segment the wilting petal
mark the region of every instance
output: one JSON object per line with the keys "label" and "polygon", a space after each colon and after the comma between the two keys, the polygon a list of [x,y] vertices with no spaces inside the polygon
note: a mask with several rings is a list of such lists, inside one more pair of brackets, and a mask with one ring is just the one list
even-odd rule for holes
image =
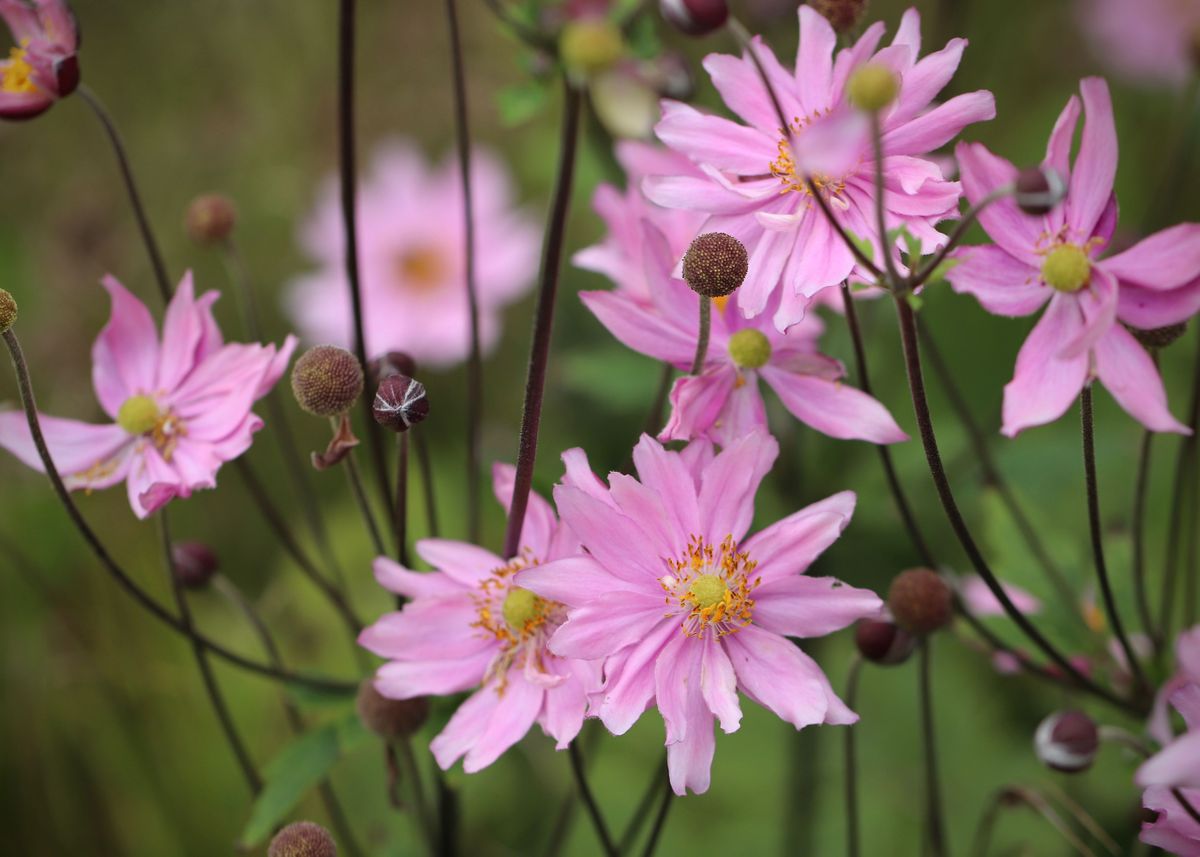
{"label": "wilting petal", "polygon": [[1082,321],[1074,299],[1057,293],[1051,300],[1046,311],[1028,336],[1018,355],[1013,379],[1005,386],[1003,408],[1003,434],[1011,438],[1026,428],[1051,422],[1063,414],[1079,394],[1088,376],[1088,355],[1082,354],[1069,358],[1060,357],[1062,344],[1071,340],[1079,331]]}
{"label": "wilting petal", "polygon": [[753,617],[754,624],[776,634],[802,638],[823,636],[841,630],[859,619],[877,614],[884,602],[870,590],[854,588],[830,577],[818,578],[801,575],[794,575],[765,583],[754,591],[755,603]]}
{"label": "wilting petal", "polygon": [[1191,434],[1190,429],[1172,416],[1167,407],[1167,396],[1160,375],[1151,358],[1129,332],[1115,324],[1094,348],[1096,372],[1105,387],[1128,413],[1152,431]]}

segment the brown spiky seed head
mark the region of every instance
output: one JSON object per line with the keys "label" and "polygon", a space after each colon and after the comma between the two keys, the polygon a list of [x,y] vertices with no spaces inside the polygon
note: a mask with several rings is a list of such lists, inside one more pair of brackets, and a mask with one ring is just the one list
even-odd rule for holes
{"label": "brown spiky seed head", "polygon": [[897,625],[912,634],[923,636],[938,630],[949,624],[953,611],[953,597],[951,589],[938,573],[929,569],[921,568],[901,572],[893,581],[888,592],[887,605]]}
{"label": "brown spiky seed head", "polygon": [[845,33],[857,26],[865,14],[868,4],[867,0],[808,0],[808,5],[828,20],[833,29],[839,34]]}
{"label": "brown spiky seed head", "polygon": [[693,240],[683,260],[683,278],[693,290],[702,296],[712,298],[729,296],[744,282],[748,269],[748,255],[745,247],[739,240],[725,233],[714,232],[702,234]]}
{"label": "brown spiky seed head", "polygon": [[268,850],[268,857],[337,857],[338,848],[330,833],[318,824],[307,821],[291,823],[279,831],[271,841]]}
{"label": "brown spiky seed head", "polygon": [[429,703],[426,697],[418,697],[401,700],[390,699],[381,695],[370,678],[361,683],[356,701],[357,713],[366,727],[381,738],[392,739],[409,736],[417,732],[426,722],[429,712]]}
{"label": "brown spiky seed head", "polygon": [[292,370],[291,379],[292,388],[297,401],[302,409],[311,414],[324,417],[338,416],[348,411],[362,393],[364,386],[364,377],[360,364],[354,355],[344,349],[330,345],[321,345],[310,349],[297,360]]}
{"label": "brown spiky seed head", "polygon": [[1141,329],[1126,325],[1129,331],[1141,345],[1150,349],[1162,349],[1174,343],[1186,332],[1187,321],[1152,329]]}

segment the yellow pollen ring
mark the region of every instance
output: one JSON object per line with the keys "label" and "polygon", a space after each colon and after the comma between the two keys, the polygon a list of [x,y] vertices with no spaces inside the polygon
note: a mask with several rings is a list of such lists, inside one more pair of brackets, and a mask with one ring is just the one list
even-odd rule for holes
{"label": "yellow pollen ring", "polygon": [[118,425],[131,435],[144,435],[154,430],[159,421],[160,411],[157,404],[151,397],[144,395],[135,395],[126,400],[121,406],[118,412],[117,419]]}
{"label": "yellow pollen ring", "polygon": [[512,631],[520,635],[529,629],[530,625],[537,622],[543,612],[543,603],[533,592],[519,587],[513,587],[505,597],[502,607],[502,613],[506,623]]}
{"label": "yellow pollen ring", "polygon": [[0,63],[0,92],[15,93],[23,94],[37,92],[38,88],[33,79],[33,69],[27,58],[27,51],[22,47],[11,47],[8,60]]}
{"label": "yellow pollen ring", "polygon": [[1090,283],[1090,262],[1085,251],[1075,244],[1062,244],[1049,252],[1043,262],[1041,273],[1045,283],[1055,290],[1066,293],[1075,293]]}
{"label": "yellow pollen ring", "polygon": [[715,574],[702,574],[693,580],[688,588],[689,597],[695,605],[703,609],[711,608],[723,601],[728,592],[728,588],[723,580]]}

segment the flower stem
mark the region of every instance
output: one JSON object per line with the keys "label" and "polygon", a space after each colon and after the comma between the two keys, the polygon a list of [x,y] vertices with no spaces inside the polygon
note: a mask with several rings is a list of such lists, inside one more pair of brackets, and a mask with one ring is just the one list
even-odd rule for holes
{"label": "flower stem", "polygon": [[158,288],[164,304],[169,303],[173,295],[173,291],[160,250],[148,220],[133,174],[129,157],[115,123],[97,95],[85,85],[80,85],[76,91],[100,122],[112,146],[146,251],[148,255]]}
{"label": "flower stem", "polygon": [[1089,527],[1097,577],[1103,600],[1108,621],[1128,663],[1129,668],[1140,690],[1148,693],[1149,685],[1136,653],[1133,649],[1123,625],[1111,586],[1104,552],[1095,458],[1092,388],[1090,383],[1083,387],[1080,399],[1081,426]]}
{"label": "flower stem", "polygon": [[[386,550],[380,529],[375,519],[353,452],[345,457],[343,462],[348,481],[376,555],[386,555]],[[393,504],[391,515],[396,515]]]}
{"label": "flower stem", "polygon": [[918,670],[919,676],[920,711],[925,773],[927,828],[928,841],[933,857],[943,857],[947,852],[938,771],[931,680],[931,642],[927,637],[920,645]]}
{"label": "flower stem", "polygon": [[164,608],[139,585],[115,560],[83,517],[65,485],[44,440],[27,365],[14,330],[10,329],[1,334],[12,358],[22,404],[39,458],[55,493],[71,521],[92,552],[121,589],[157,620],[231,664],[251,672],[290,683],[336,692],[357,689],[357,683],[304,675],[265,665],[235,653],[188,627]]}
{"label": "flower stem", "polygon": [[673,804],[674,792],[669,786],[663,790],[663,796],[646,844],[642,852],[642,857],[652,857],[655,851],[666,821],[669,810]]}
{"label": "flower stem", "polygon": [[[239,734],[235,723],[214,676],[205,648],[193,638],[192,645],[194,656],[210,703],[219,721],[221,728],[253,795],[257,796],[262,791],[263,782],[247,749]],[[194,623],[183,585],[175,569],[167,512],[165,508],[159,511],[157,518],[165,569],[183,627],[190,631],[194,630]]]}
{"label": "flower stem", "polygon": [[705,360],[707,356],[709,340],[711,331],[711,299],[701,294],[699,306],[699,324],[696,350],[690,371],[690,375],[699,375],[702,371]]}
{"label": "flower stem", "polygon": [[421,430],[414,429],[412,442],[421,476],[423,497],[424,501],[428,535],[436,539],[439,535],[435,490],[431,458],[424,435]]}
{"label": "flower stem", "polygon": [[[853,725],[846,728],[844,736],[844,775],[847,845],[847,857],[860,857],[860,839],[857,780],[857,756],[856,747],[857,731]],[[844,698],[845,703],[852,711],[856,703],[862,660],[856,655],[850,666]]]}
{"label": "flower stem", "polygon": [[1149,635],[1156,649],[1160,648],[1163,642],[1156,631],[1150,612],[1145,575],[1145,510],[1151,464],[1152,443],[1154,434],[1151,430],[1145,429],[1139,450],[1131,520],[1132,540],[1132,574],[1136,608],[1144,632]]}
{"label": "flower stem", "polygon": [[582,755],[577,740],[571,742],[568,747],[568,752],[573,775],[576,782],[579,795],[587,810],[600,843],[605,854],[609,857],[616,857],[619,853],[601,813],[598,805],[587,781]]}
{"label": "flower stem", "polygon": [[483,384],[475,252],[475,228],[472,193],[469,118],[463,56],[456,0],[444,0],[450,40],[453,77],[456,144],[460,170],[464,225],[465,284],[469,311],[470,352],[467,367],[467,417],[466,421],[467,513],[469,539],[477,543],[480,537],[480,425],[482,417]]}
{"label": "flower stem", "polygon": [[504,546],[504,557],[514,557],[518,550],[533,477],[556,295],[577,150],[581,95],[570,83],[564,80],[564,103],[558,170],[554,195],[544,238],[539,287],[525,392],[514,487]]}
{"label": "flower stem", "polygon": [[655,797],[663,790],[670,791],[667,762],[664,756],[654,768],[654,772],[641,797],[632,816],[621,835],[618,844],[618,851],[623,854],[630,851],[637,836],[648,817]]}
{"label": "flower stem", "polygon": [[900,282],[900,276],[895,265],[894,254],[894,247],[889,239],[886,224],[884,189],[882,130],[878,111],[870,111],[870,119],[872,150],[875,161],[873,175],[875,194],[875,210],[880,250],[889,282],[894,284]]}
{"label": "flower stem", "polygon": [[393,520],[393,529],[396,546],[396,554],[398,562],[405,567],[409,566],[407,526],[409,467],[409,432],[399,432],[396,439],[397,451],[395,497],[395,512]]}

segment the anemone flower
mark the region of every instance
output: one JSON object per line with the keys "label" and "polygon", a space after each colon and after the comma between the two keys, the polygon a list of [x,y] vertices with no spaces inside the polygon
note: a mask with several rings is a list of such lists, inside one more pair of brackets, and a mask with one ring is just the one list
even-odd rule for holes
{"label": "anemone flower", "polygon": [[73,12],[64,0],[0,0],[0,16],[8,26],[17,44],[10,50],[8,58],[0,61],[0,118],[13,120],[28,119],[43,113],[59,99],[71,94],[79,84],[78,48],[80,39],[78,27]]}
{"label": "anemone flower", "polygon": [[1098,57],[1108,66],[1125,77],[1146,83],[1161,83],[1180,86],[1195,78],[1200,64],[1200,4],[1189,0],[1078,0],[1076,7],[1080,22],[1094,43]]}

